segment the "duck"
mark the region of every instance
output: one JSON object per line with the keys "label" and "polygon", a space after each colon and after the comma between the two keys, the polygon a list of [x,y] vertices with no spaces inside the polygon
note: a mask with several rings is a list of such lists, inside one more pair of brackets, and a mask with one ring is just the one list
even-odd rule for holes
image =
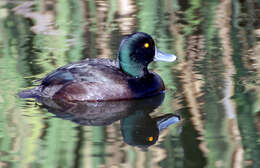
{"label": "duck", "polygon": [[138,32],[125,36],[122,40],[119,47],[116,60],[100,58],[92,59],[85,59],[81,61],[69,64],[61,67],[50,73],[39,81],[41,83],[34,88],[21,91],[18,95],[21,98],[47,98],[63,100],[68,102],[89,101],[106,101],[123,100],[143,98],[152,96],[164,92],[165,88],[163,81],[159,75],[148,70],[148,64],[154,61],[160,61],[173,62],[178,58],[173,54],[168,54],[158,50],[153,39],[149,34],[142,32]]}

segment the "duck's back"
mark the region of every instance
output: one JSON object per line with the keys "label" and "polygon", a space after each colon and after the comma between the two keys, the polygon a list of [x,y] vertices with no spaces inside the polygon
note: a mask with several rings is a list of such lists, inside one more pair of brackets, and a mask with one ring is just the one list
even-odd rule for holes
{"label": "duck's back", "polygon": [[107,100],[124,99],[132,96],[131,92],[127,86],[127,80],[128,76],[120,70],[116,64],[116,62],[109,59],[88,59],[82,61],[64,66],[58,69],[51,73],[41,80],[41,84],[35,88],[30,90],[26,90],[19,93],[19,96],[23,98],[35,98],[42,97],[55,98],[62,99],[70,101],[92,101]]}

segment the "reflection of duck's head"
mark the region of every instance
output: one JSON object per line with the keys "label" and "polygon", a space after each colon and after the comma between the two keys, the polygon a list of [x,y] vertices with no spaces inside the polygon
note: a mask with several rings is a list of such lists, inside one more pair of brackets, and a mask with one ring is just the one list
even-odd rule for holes
{"label": "reflection of duck's head", "polygon": [[125,142],[130,145],[145,148],[154,144],[155,144],[158,139],[159,133],[170,125],[180,121],[180,119],[178,116],[171,114],[167,114],[159,117],[153,118],[150,117],[148,113],[144,113],[140,111],[139,111],[135,113],[128,116],[128,117],[124,118],[120,121],[121,127],[121,131]]}

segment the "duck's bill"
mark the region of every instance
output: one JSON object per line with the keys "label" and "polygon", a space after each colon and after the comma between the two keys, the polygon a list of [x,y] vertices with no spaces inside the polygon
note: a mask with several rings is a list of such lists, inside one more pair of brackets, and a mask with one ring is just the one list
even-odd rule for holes
{"label": "duck's bill", "polygon": [[158,50],[159,49],[155,48],[155,54],[154,61],[159,61],[174,62],[177,58],[178,57],[172,54],[168,54]]}

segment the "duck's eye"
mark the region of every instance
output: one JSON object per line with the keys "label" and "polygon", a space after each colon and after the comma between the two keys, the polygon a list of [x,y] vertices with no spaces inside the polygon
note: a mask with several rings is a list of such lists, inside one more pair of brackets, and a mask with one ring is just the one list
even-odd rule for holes
{"label": "duck's eye", "polygon": [[150,47],[149,46],[149,43],[145,43],[144,46],[146,48]]}
{"label": "duck's eye", "polygon": [[149,136],[151,137],[148,137],[148,141],[152,142],[153,140],[153,136]]}

